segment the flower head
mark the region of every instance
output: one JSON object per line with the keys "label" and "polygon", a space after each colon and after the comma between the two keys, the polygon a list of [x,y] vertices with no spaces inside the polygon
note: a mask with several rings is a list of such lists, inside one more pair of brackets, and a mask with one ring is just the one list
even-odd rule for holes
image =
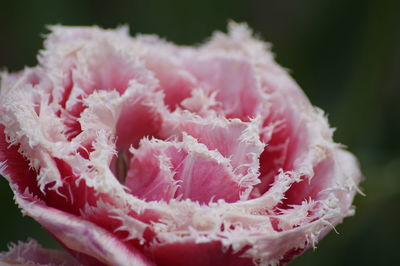
{"label": "flower head", "polygon": [[[254,38],[246,25],[231,23],[228,34],[215,33],[207,43],[196,47],[177,46],[153,36],[129,37],[126,28],[104,30],[94,27],[53,27],[38,58],[39,65],[14,74],[2,73],[0,102],[0,152],[1,172],[9,182],[21,209],[44,227],[81,263],[101,263],[111,265],[247,265],[275,265],[287,262],[315,244],[345,217],[354,213],[351,205],[361,176],[355,158],[332,141],[332,132],[322,112],[311,105],[299,87],[275,61],[266,43]],[[2,253],[0,260],[6,260],[9,253]]]}

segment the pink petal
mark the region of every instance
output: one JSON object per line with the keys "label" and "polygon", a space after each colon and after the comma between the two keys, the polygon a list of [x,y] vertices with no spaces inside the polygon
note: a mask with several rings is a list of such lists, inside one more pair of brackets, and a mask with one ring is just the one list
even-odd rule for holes
{"label": "pink petal", "polygon": [[163,266],[172,265],[180,266],[189,265],[197,266],[208,265],[218,265],[241,266],[254,265],[251,258],[242,257],[242,252],[232,253],[232,250],[227,250],[223,251],[220,243],[216,242],[205,243],[181,242],[182,243],[177,243],[155,246],[151,248],[151,254],[153,255],[157,265]]}
{"label": "pink petal", "polygon": [[129,170],[126,178],[125,185],[129,188],[131,193],[140,198],[148,200],[168,200],[173,199],[178,187],[177,182],[173,179],[174,173],[171,163],[165,156],[164,152],[156,145],[146,144],[145,146],[144,143],[134,152],[134,156],[131,161],[129,166]]}
{"label": "pink petal", "polygon": [[147,141],[143,141],[138,149],[134,151],[133,156],[125,184],[135,196],[149,200],[168,200],[175,198],[189,199],[203,203],[207,203],[212,200],[224,199],[225,201],[230,202],[238,200],[242,189],[239,187],[238,183],[234,181],[232,171],[226,163],[218,161],[212,153],[205,150],[200,150],[200,145],[195,143],[192,147],[186,146],[181,143]]}
{"label": "pink petal", "polygon": [[57,250],[47,249],[40,246],[35,240],[30,240],[26,243],[20,242],[15,245],[11,245],[8,252],[4,252],[0,253],[0,265],[46,265],[69,266],[75,266],[79,264],[71,255],[63,251]]}
{"label": "pink petal", "polygon": [[227,202],[233,202],[238,200],[242,191],[238,183],[234,181],[233,174],[225,165],[212,158],[208,158],[202,154],[195,153],[188,150],[179,150],[173,147],[166,150],[167,156],[171,158],[172,168],[176,172],[174,179],[180,181],[176,194],[183,199],[189,199],[203,203],[207,203],[214,200],[223,199]]}
{"label": "pink petal", "polygon": [[156,51],[152,52],[152,53],[146,56],[145,60],[147,68],[155,73],[156,77],[159,82],[159,87],[156,89],[162,91],[165,95],[164,102],[173,111],[183,100],[191,95],[191,91],[197,86],[195,78],[189,72],[185,70],[183,66],[180,66],[165,55],[161,54]]}
{"label": "pink petal", "polygon": [[43,198],[44,194],[40,191],[36,182],[36,174],[29,165],[29,163],[18,151],[18,146],[15,145],[10,147],[10,144],[6,142],[6,137],[4,133],[4,126],[0,124],[0,174],[4,176],[11,183],[15,184],[18,189],[18,192],[21,193],[27,190],[31,193],[38,197]]}
{"label": "pink petal", "polygon": [[117,145],[117,150],[125,149],[126,151],[131,147],[129,146],[137,147],[142,138],[151,136],[158,137],[163,119],[162,115],[159,110],[162,103],[157,101],[156,95],[137,93],[131,100],[124,104],[120,113],[116,127]]}
{"label": "pink petal", "polygon": [[[17,201],[25,212],[36,220],[43,226],[65,246],[73,251],[87,255],[97,260],[98,262],[110,265],[154,265],[132,246],[128,246],[119,240],[114,236],[108,232],[92,223],[84,220],[80,218],[43,205],[37,202],[30,202],[17,195]],[[83,259],[86,257],[79,257],[76,259]],[[81,263],[85,264],[84,259]]]}
{"label": "pink petal", "polygon": [[186,64],[189,71],[195,76],[199,83],[199,85],[207,91],[217,91],[216,99],[222,103],[222,113],[229,118],[239,118],[244,121],[248,121],[249,118],[255,117],[257,107],[261,97],[253,69],[250,63],[242,58],[238,59],[231,58],[227,56],[217,56],[213,56],[194,58],[190,58]]}

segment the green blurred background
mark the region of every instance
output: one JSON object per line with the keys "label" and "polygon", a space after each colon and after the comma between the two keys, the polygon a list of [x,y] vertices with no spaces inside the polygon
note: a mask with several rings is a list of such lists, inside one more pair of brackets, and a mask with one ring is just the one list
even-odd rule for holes
{"label": "green blurred background", "polygon": [[[39,0],[35,1],[2,1],[0,6],[0,66],[12,71],[36,64],[36,54],[42,46],[42,34],[47,33],[45,25],[57,24],[72,25],[99,25],[103,27],[113,27],[123,24],[128,24],[132,33],[154,33],[179,44],[199,44],[215,30],[225,30],[227,21],[231,19],[240,22],[246,22],[265,40],[272,43],[279,63],[290,69],[293,76],[304,90],[313,103],[326,111],[332,126],[338,128],[334,140],[346,144],[359,159],[366,179],[362,186],[367,197],[358,196],[355,202],[357,209],[356,216],[346,219],[344,224],[337,227],[339,235],[333,232],[320,242],[315,251],[308,251],[289,265],[392,265],[400,259],[399,243],[400,233],[400,117],[400,0],[324,0],[262,1],[206,0],[190,1],[186,0],[110,1]],[[0,250],[4,250],[10,241],[24,240],[29,237],[35,238],[48,247],[57,246],[39,225],[29,218],[23,218],[13,202],[12,194],[5,180],[0,179]]]}

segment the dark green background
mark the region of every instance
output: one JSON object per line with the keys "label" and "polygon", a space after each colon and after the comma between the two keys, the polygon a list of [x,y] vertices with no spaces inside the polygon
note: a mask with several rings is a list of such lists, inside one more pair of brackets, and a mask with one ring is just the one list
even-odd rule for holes
{"label": "dark green background", "polygon": [[[74,25],[99,25],[103,27],[114,27],[121,24],[129,24],[132,33],[155,33],[171,41],[181,44],[199,44],[216,29],[225,30],[228,19],[246,22],[264,39],[272,43],[279,63],[292,70],[292,75],[302,87],[313,103],[327,112],[332,126],[338,128],[335,137],[337,142],[345,143],[360,160],[366,180],[362,185],[366,197],[358,196],[355,202],[357,209],[356,216],[346,219],[344,224],[337,227],[339,235],[333,232],[320,243],[315,251],[308,251],[290,265],[392,265],[399,261],[400,215],[400,118],[400,1],[378,0],[359,0],[227,1],[210,0],[108,1],[37,0],[33,1],[0,1],[0,66],[15,71],[27,65],[32,66],[36,64],[35,57],[42,44],[41,34],[46,33],[45,25],[57,24]],[[0,183],[1,210],[0,227],[0,250],[5,250],[8,242],[22,240],[32,236],[48,247],[56,245],[30,218],[22,218],[17,208],[13,205],[12,194],[6,182],[1,178]]]}

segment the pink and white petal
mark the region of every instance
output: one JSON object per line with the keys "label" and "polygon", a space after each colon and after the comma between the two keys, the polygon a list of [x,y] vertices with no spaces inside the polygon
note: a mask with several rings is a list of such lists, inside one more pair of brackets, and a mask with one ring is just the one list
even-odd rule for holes
{"label": "pink and white petal", "polygon": [[26,159],[18,152],[19,148],[17,145],[10,145],[6,140],[6,136],[4,133],[4,126],[0,125],[0,174],[6,178],[10,184],[15,185],[18,190],[13,192],[22,193],[27,190],[31,193],[37,197],[43,198],[43,194],[40,190],[36,182],[37,174],[30,166],[28,160]]}
{"label": "pink and white petal", "polygon": [[149,201],[158,201],[163,200],[168,201],[173,198],[178,188],[177,181],[173,178],[175,174],[170,159],[159,149],[158,145],[144,144],[147,141],[142,141],[142,145],[133,152],[133,156],[129,164],[129,170],[126,177],[125,186],[129,187],[129,192],[142,199]]}
{"label": "pink and white petal", "polygon": [[257,119],[249,122],[244,122],[237,119],[230,120],[220,117],[211,117],[203,118],[183,112],[183,113],[174,113],[170,120],[165,121],[166,127],[170,127],[175,129],[178,136],[184,132],[195,138],[198,142],[206,145],[209,150],[217,150],[223,156],[230,159],[232,167],[239,172],[245,173],[247,169],[239,169],[240,167],[247,166],[258,168],[258,158],[265,145],[259,140],[259,127]]}
{"label": "pink and white petal", "polygon": [[241,57],[250,59],[257,64],[267,64],[276,69],[281,69],[274,60],[274,56],[270,50],[270,45],[257,38],[254,37],[251,29],[244,23],[237,23],[230,21],[228,25],[228,33],[218,32],[220,31],[215,32],[207,43],[200,47],[203,53],[217,52],[221,53],[243,56]]}
{"label": "pink and white petal", "polygon": [[342,174],[336,176],[335,180],[332,184],[332,189],[337,191],[334,192],[339,200],[340,208],[342,215],[341,219],[346,216],[353,215],[354,213],[354,208],[351,208],[354,196],[357,193],[364,195],[360,189],[359,190],[358,184],[363,180],[363,176],[360,170],[359,163],[354,155],[349,152],[345,150],[340,149],[336,149],[335,153],[336,165],[337,171]]}
{"label": "pink and white petal", "polygon": [[[238,200],[241,193],[244,189],[235,178],[236,177],[229,163],[229,160],[216,151],[212,151],[189,135],[185,135],[181,142],[172,142],[156,140],[142,140],[138,149],[130,149],[133,155],[131,163],[131,169],[128,173],[126,184],[133,191],[145,197],[155,198],[157,195],[150,196],[156,192],[161,192],[165,200],[170,200],[172,195],[176,198],[189,199],[203,203],[207,203],[213,200],[223,199],[228,202],[233,202]],[[166,174],[162,180],[159,174],[163,170]],[[146,176],[147,180],[141,180]]]}
{"label": "pink and white petal", "polygon": [[16,244],[11,244],[9,247],[9,251],[0,253],[0,264],[6,266],[17,265],[58,266],[76,266],[80,265],[78,261],[72,256],[68,253],[64,251],[44,248],[34,240],[31,239],[26,242],[19,242]]}
{"label": "pink and white petal", "polygon": [[[280,107],[276,107],[263,121],[264,131],[260,135],[261,141],[267,144],[260,157],[260,176],[261,184],[257,186],[258,193],[262,194],[268,190],[278,175],[280,171],[300,171],[300,167],[304,167],[304,163],[313,151],[311,144],[312,142],[309,130],[306,125],[307,121],[297,112],[284,105],[286,104],[282,102]],[[308,167],[312,167],[312,162],[307,162]],[[306,173],[298,173],[303,176]]]}
{"label": "pink and white petal", "polygon": [[165,95],[164,102],[168,106],[172,112],[179,106],[183,100],[190,97],[192,91],[197,85],[197,81],[194,76],[189,73],[179,62],[176,58],[171,58],[170,54],[166,55],[162,53],[163,49],[157,49],[158,51],[151,50],[143,59],[148,69],[152,71],[159,82],[158,90],[162,91]]}
{"label": "pink and white petal", "polygon": [[54,84],[54,88],[52,92],[54,99],[60,103],[61,107],[65,108],[67,101],[70,108],[78,101],[79,96],[84,93],[83,88],[78,87],[73,74],[74,70],[79,63],[77,59],[77,54],[87,45],[95,41],[96,38],[110,38],[127,40],[127,31],[123,27],[116,31],[103,31],[95,27],[71,27],[53,26],[48,28],[52,31],[48,35],[44,44],[45,48],[40,54],[38,58],[40,64],[46,71],[51,78]]}
{"label": "pink and white petal", "polygon": [[137,55],[133,53],[128,49],[122,49],[110,40],[104,39],[100,39],[95,42],[86,44],[77,54],[76,61],[77,65],[73,72],[73,79],[79,87],[84,89],[85,92],[90,94],[94,90],[115,90],[122,94],[129,86],[132,81],[151,87],[155,87],[156,83],[151,72],[144,67],[143,63],[138,60]]}
{"label": "pink and white petal", "polygon": [[205,145],[210,150],[216,150],[224,157],[228,159],[231,166],[236,176],[236,179],[242,187],[247,187],[246,192],[241,195],[242,200],[247,199],[248,195],[255,185],[259,183],[259,161],[258,159],[264,148],[264,144],[259,140],[260,123],[259,119],[254,119],[248,122],[244,122],[238,119],[233,119],[229,120],[225,118],[216,116],[211,116],[204,118],[191,114],[186,111],[176,111],[165,119],[162,132],[167,136],[175,136],[179,139],[182,139],[182,134],[188,134],[200,143]]}
{"label": "pink and white petal", "polygon": [[116,30],[112,30],[106,31],[96,27],[74,27],[52,26],[48,28],[52,31],[48,34],[44,44],[45,49],[41,51],[39,58],[39,63],[44,66],[47,70],[53,74],[56,74],[56,71],[61,70],[61,73],[73,65],[73,61],[77,51],[81,49],[84,44],[100,38],[110,38],[121,41],[122,40],[127,41],[128,37],[128,29],[125,27],[121,27]]}
{"label": "pink and white petal", "polygon": [[163,121],[164,113],[167,112],[166,107],[162,100],[162,94],[156,92],[154,93],[147,91],[148,87],[142,90],[137,92],[122,104],[117,123],[115,126],[117,141],[116,145],[118,150],[124,149],[127,152],[130,146],[137,147],[141,139],[145,137],[154,137],[158,138],[160,134],[161,125]]}
{"label": "pink and white petal", "polygon": [[[109,232],[88,221],[81,218],[44,205],[38,202],[31,202],[16,193],[16,201],[26,214],[32,217],[38,222],[58,240],[65,247],[73,251],[84,254],[95,259],[100,263],[108,265],[116,265],[149,266],[154,264],[139,251],[135,248],[127,245]],[[81,263],[85,264],[85,256],[77,257]]]}
{"label": "pink and white petal", "polygon": [[203,56],[199,55],[192,55],[186,59],[185,65],[189,72],[197,79],[199,86],[208,92],[217,91],[216,100],[222,104],[219,112],[230,118],[239,118],[244,121],[249,121],[250,118],[254,118],[262,97],[253,67],[250,61],[243,58],[237,58],[221,54]]}
{"label": "pink and white petal", "polygon": [[174,177],[175,180],[179,181],[179,186],[176,193],[178,198],[187,199],[205,204],[209,203],[211,201],[218,201],[219,199],[223,199],[227,202],[234,202],[240,199],[240,196],[244,189],[235,181],[235,177],[229,166],[219,161],[206,153],[198,153],[194,151],[170,147],[165,151],[168,157],[171,158],[172,168],[176,173]]}
{"label": "pink and white petal", "polygon": [[193,113],[195,113],[203,117],[208,117],[215,116],[216,114],[215,110],[214,110],[219,103],[215,100],[216,96],[217,93],[215,92],[208,93],[204,90],[198,88],[191,90],[191,96],[187,98],[181,102],[181,107],[185,110],[187,110]]}

